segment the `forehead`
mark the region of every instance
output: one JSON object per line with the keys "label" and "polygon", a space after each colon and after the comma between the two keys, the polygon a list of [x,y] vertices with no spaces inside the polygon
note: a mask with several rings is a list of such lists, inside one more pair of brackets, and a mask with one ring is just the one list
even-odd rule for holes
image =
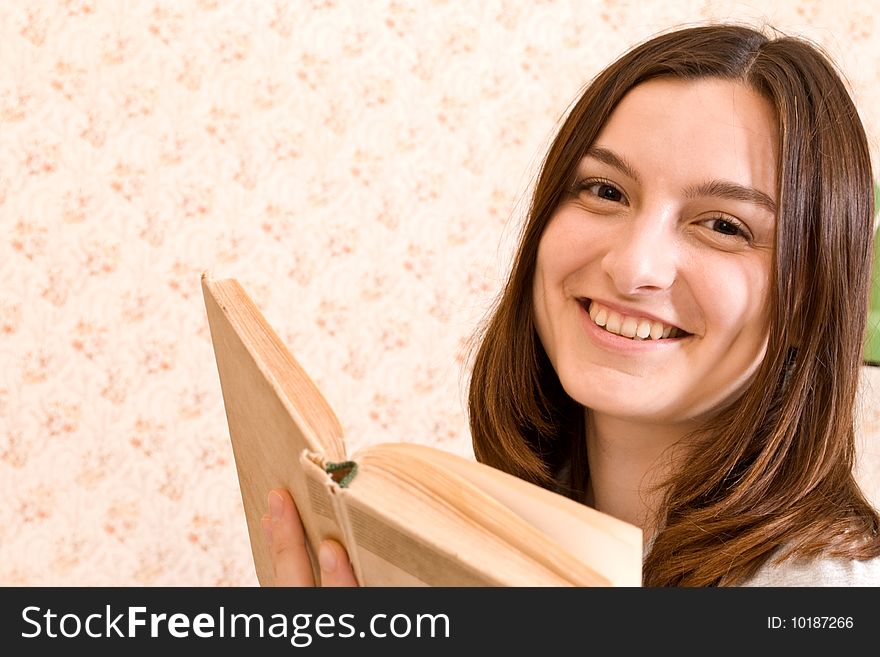
{"label": "forehead", "polygon": [[741,82],[710,78],[691,81],[659,77],[638,85],[629,91],[614,110],[593,145],[610,149],[633,164],[635,170],[669,179],[722,178],[753,186],[774,197],[777,168],[778,128],[774,109],[768,100]]}

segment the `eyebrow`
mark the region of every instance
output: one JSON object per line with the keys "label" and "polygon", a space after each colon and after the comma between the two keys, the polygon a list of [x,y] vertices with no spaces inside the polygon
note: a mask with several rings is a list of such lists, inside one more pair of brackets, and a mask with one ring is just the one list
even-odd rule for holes
{"label": "eyebrow", "polygon": [[[685,188],[685,196],[690,199],[707,196],[747,202],[760,206],[775,214],[777,210],[776,202],[768,195],[754,188],[729,181],[715,179]],[[634,167],[621,156],[608,149],[594,146],[587,151],[586,156],[591,157],[616,169],[640,185],[641,181]]]}

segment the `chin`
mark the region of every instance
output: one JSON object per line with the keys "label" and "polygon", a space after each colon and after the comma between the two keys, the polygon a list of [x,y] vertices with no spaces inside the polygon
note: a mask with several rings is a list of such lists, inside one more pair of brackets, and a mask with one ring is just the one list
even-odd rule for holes
{"label": "chin", "polygon": [[[610,377],[601,377],[599,385],[585,385],[583,380],[573,381],[562,380],[563,388],[569,396],[581,405],[596,412],[623,419],[642,422],[677,424],[688,419],[689,413],[682,411],[689,405],[674,401],[683,397],[667,382],[643,383],[631,376],[620,374],[620,381],[612,381]],[[646,389],[649,386],[658,392],[646,395]]]}

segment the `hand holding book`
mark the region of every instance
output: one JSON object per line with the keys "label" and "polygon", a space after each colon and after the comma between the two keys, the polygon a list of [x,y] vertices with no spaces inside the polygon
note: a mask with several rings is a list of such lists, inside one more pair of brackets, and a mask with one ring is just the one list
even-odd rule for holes
{"label": "hand holding book", "polygon": [[317,585],[328,587],[346,587],[358,585],[345,550],[339,543],[333,540],[324,540],[319,547],[320,582],[315,581],[306,545],[306,536],[298,511],[290,494],[284,488],[270,491],[268,498],[269,512],[262,517],[261,523],[268,546],[272,565],[275,576],[274,587],[311,587]]}

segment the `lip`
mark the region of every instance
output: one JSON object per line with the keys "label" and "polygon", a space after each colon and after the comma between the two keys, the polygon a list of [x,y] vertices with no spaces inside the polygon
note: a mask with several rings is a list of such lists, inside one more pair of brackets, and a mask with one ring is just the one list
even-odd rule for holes
{"label": "lip", "polygon": [[622,315],[628,316],[640,319],[642,318],[676,328],[686,334],[686,337],[692,334],[674,323],[660,317],[639,310],[626,308],[626,307],[597,298],[590,298],[582,297],[578,299],[587,311],[591,301],[595,301],[599,304]]}
{"label": "lip", "polygon": [[691,337],[691,334],[686,335],[675,338],[634,340],[610,332],[600,327],[591,319],[585,306],[582,302],[579,306],[586,333],[593,343],[607,351],[619,353],[649,353],[681,347],[682,343]]}

